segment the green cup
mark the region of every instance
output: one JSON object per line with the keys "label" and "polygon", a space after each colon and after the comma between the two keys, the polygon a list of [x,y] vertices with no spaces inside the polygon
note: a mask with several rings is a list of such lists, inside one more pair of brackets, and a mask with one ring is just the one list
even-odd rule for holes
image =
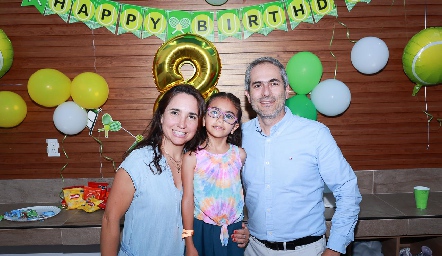
{"label": "green cup", "polygon": [[419,209],[426,209],[429,195],[430,188],[422,186],[415,186],[414,188],[414,192],[416,204],[416,207]]}

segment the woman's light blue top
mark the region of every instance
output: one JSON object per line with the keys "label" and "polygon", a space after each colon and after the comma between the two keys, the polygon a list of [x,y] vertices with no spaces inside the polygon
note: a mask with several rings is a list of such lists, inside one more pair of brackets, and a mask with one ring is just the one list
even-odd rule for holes
{"label": "woman's light blue top", "polygon": [[125,215],[123,234],[119,256],[127,255],[160,256],[158,255],[171,256],[182,256],[184,253],[184,241],[181,237],[183,227],[182,222],[181,210],[182,190],[177,189],[174,184],[171,170],[163,157],[160,162],[163,172],[160,174],[153,174],[148,165],[153,160],[153,149],[150,147],[145,147],[133,151],[123,162],[120,167],[125,169],[130,176],[132,180],[135,190],[134,196],[131,204]]}

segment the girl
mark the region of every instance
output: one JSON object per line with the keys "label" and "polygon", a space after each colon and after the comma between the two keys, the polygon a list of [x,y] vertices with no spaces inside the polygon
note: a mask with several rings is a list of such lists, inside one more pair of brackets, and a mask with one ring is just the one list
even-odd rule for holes
{"label": "girl", "polygon": [[[182,195],[181,162],[184,151],[195,150],[202,140],[200,129],[205,103],[199,91],[190,85],[177,85],[166,92],[160,101],[149,126],[147,136],[131,151],[127,153],[115,176],[102,221],[101,238],[101,255],[130,255],[157,256],[161,255],[180,256],[184,255],[184,242],[181,237],[182,230],[181,203]],[[125,215],[122,240],[120,245],[120,219]]]}
{"label": "girl", "polygon": [[241,229],[242,224],[244,203],[242,186],[240,178],[240,172],[246,157],[245,151],[241,147],[241,121],[242,113],[239,99],[231,93],[221,92],[214,95],[208,100],[206,112],[203,118],[203,123],[206,133],[205,140],[196,151],[186,153],[183,159],[183,171],[182,175],[183,185],[183,198],[182,205],[183,223],[186,248],[186,256],[238,256],[244,253],[243,245],[233,243],[229,236],[234,230]]}

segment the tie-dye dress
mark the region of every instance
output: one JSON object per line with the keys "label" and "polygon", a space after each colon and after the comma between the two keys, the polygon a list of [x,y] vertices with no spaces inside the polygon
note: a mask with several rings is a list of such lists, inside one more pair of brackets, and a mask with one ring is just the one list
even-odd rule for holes
{"label": "tie-dye dress", "polygon": [[229,150],[223,154],[214,154],[203,149],[196,152],[196,159],[197,161],[194,173],[194,200],[195,204],[194,215],[195,218],[209,224],[220,226],[221,230],[220,238],[222,246],[227,246],[229,237],[227,226],[242,221],[243,217],[244,198],[240,175],[240,171],[242,167],[239,148],[231,144]]}

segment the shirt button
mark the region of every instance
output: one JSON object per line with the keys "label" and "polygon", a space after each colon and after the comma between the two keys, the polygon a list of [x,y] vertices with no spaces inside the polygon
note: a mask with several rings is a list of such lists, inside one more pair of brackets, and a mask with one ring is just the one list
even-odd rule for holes
{"label": "shirt button", "polygon": [[269,162],[267,161],[264,163],[267,165],[269,165]]}
{"label": "shirt button", "polygon": [[266,188],[269,189],[270,189],[270,185],[266,185]]}
{"label": "shirt button", "polygon": [[269,208],[268,207],[266,211],[269,212],[272,210]]}

